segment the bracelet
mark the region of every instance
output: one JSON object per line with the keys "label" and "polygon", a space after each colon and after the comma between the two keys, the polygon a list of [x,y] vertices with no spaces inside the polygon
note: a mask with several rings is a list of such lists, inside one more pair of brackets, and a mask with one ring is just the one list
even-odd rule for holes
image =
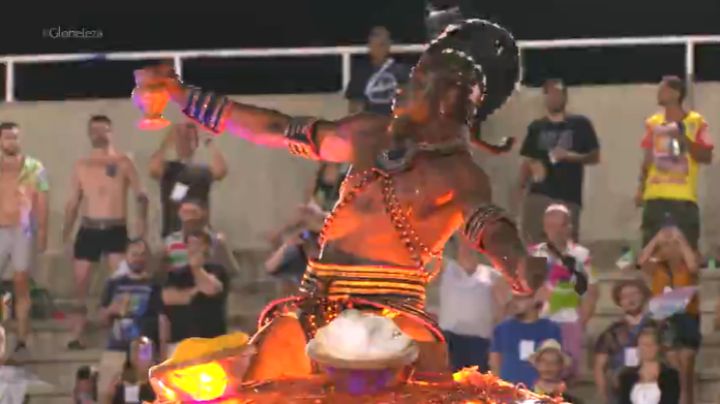
{"label": "bracelet", "polygon": [[189,94],[185,107],[182,111],[185,115],[214,133],[219,134],[224,130],[225,122],[225,113],[228,106],[232,103],[227,97],[218,95],[212,92],[206,92],[197,87],[188,87]]}
{"label": "bracelet", "polygon": [[287,141],[288,148],[291,154],[315,160],[319,160],[319,148],[315,141],[316,130],[316,126],[319,120],[311,117],[292,117],[284,134]]}

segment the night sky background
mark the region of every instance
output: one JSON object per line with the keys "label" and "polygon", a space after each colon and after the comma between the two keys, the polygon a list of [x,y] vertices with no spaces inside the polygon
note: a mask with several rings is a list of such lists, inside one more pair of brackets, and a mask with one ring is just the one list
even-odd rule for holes
{"label": "night sky background", "polygon": [[[363,44],[372,25],[386,25],[397,43],[418,43],[426,41],[424,25],[425,2],[421,0],[242,0],[229,3],[202,1],[186,11],[177,2],[144,4],[142,8],[130,3],[107,4],[102,11],[85,8],[81,11],[47,10],[41,15],[3,13],[0,25],[0,55],[18,54],[221,48],[326,46]],[[520,39],[538,39],[698,34],[720,34],[720,0],[623,0],[504,0],[482,1],[463,0],[465,6],[476,16],[492,20],[508,28]],[[547,77],[560,77],[572,84],[600,84],[657,81],[664,74],[684,74],[684,48],[680,46],[655,46],[651,47],[524,51],[525,84],[535,85]],[[226,93],[289,93],[339,91],[341,84],[340,57],[314,57],[310,58],[193,60],[184,63],[184,77],[194,84],[216,88]],[[16,97],[21,100],[112,97],[126,97],[132,87],[132,70],[150,62],[107,62],[100,58],[89,62],[16,66]],[[696,71],[698,80],[720,80],[720,45],[697,47]],[[43,37],[43,30],[53,27],[102,31],[101,39],[55,39]],[[0,71],[0,86],[4,86],[4,71]]]}

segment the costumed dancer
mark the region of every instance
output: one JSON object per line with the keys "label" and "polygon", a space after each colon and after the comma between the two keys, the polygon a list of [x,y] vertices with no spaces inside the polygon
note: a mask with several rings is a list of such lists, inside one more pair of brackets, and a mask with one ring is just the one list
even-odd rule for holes
{"label": "costumed dancer", "polygon": [[[413,70],[408,86],[397,93],[392,118],[364,112],[337,120],[292,116],[273,110],[235,102],[219,94],[183,84],[168,65],[143,69],[141,86],[163,87],[188,116],[216,134],[225,132],[266,147],[287,147],[292,154],[315,160],[353,164],[342,187],[340,199],[326,221],[320,240],[322,251],[318,260],[310,263],[301,286],[301,295],[271,304],[261,315],[259,332],[251,340],[258,350],[245,376],[246,380],[272,379],[283,376],[302,376],[314,371],[304,349],[315,330],[332,320],[339,312],[350,307],[390,315],[402,330],[417,341],[421,350],[416,369],[432,371],[447,370],[447,359],[442,334],[424,308],[426,286],[435,275],[432,263],[439,260],[445,243],[459,227],[475,248],[487,254],[501,270],[517,294],[531,294],[544,283],[545,260],[528,257],[515,225],[500,208],[492,204],[490,180],[480,167],[475,164],[469,150],[469,132],[509,98],[518,76],[518,49],[512,35],[499,26],[480,20],[470,20],[451,26],[428,47]],[[142,105],[160,102],[161,93],[147,94]],[[503,150],[478,139],[485,148],[495,151]]]}

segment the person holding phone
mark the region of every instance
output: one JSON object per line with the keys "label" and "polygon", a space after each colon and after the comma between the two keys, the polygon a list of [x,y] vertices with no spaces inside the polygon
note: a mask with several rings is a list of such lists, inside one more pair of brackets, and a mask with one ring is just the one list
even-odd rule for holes
{"label": "person holding phone", "polygon": [[[638,262],[645,275],[649,278],[653,296],[659,296],[674,289],[698,285],[699,275],[699,256],[680,228],[674,224],[674,216],[667,215],[665,221],[665,225],[649,242],[641,253]],[[667,319],[668,332],[667,341],[670,345],[670,350],[667,354],[669,362],[680,371],[682,391],[682,404],[693,404],[695,360],[701,341],[699,303],[699,297],[696,293],[686,306],[684,311],[673,315]]]}
{"label": "person holding phone", "polygon": [[643,245],[648,244],[662,227],[666,214],[671,214],[676,221],[676,225],[683,233],[690,246],[697,249],[700,232],[700,218],[697,189],[698,181],[701,166],[712,163],[714,146],[705,118],[698,112],[685,109],[683,103],[687,93],[685,82],[682,78],[675,76],[665,76],[658,87],[657,101],[664,110],[649,117],[645,122],[646,132],[641,142],[644,153],[635,201],[637,205],[643,209],[642,218]]}
{"label": "person holding phone", "polygon": [[102,297],[100,313],[101,318],[110,328],[107,346],[101,357],[99,369],[98,388],[105,403],[113,393],[112,381],[121,370],[127,359],[127,352],[134,340],[143,336],[157,345],[166,340],[167,336],[161,335],[161,323],[166,321],[163,314],[160,284],[153,280],[146,264],[149,253],[149,248],[143,239],[129,240],[126,256],[130,273],[109,279]]}
{"label": "person holding phone", "polygon": [[154,391],[148,379],[149,369],[156,364],[156,351],[152,340],[146,337],[142,337],[133,341],[128,350],[122,372],[114,384],[112,397],[108,404],[140,404],[148,402],[154,402],[156,398]]}

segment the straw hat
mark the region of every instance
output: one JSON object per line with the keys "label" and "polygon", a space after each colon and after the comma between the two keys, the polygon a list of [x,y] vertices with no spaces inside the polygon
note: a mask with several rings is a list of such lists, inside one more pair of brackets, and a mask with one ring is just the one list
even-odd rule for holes
{"label": "straw hat", "polygon": [[537,361],[542,354],[548,351],[554,351],[558,352],[561,356],[563,363],[563,367],[566,368],[570,367],[572,363],[572,358],[562,350],[562,346],[557,340],[553,339],[549,339],[544,341],[543,341],[539,348],[532,354],[528,357],[528,361],[535,366]]}
{"label": "straw hat", "polygon": [[631,279],[624,279],[616,282],[612,290],[612,298],[614,302],[617,306],[620,306],[620,296],[621,292],[624,288],[628,286],[632,286],[638,288],[643,295],[644,300],[644,304],[649,300],[652,295],[651,291],[644,280],[639,278],[633,278]]}

